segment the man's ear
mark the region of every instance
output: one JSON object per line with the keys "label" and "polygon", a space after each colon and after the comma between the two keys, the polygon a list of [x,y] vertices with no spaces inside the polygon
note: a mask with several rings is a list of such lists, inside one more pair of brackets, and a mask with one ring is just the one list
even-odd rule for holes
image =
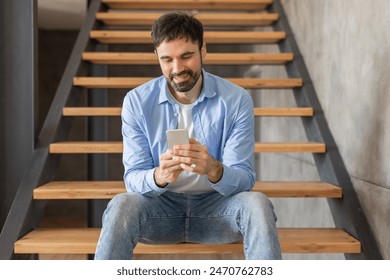
{"label": "man's ear", "polygon": [[204,41],[202,48],[201,49],[201,54],[203,60],[206,56],[207,52],[206,46],[206,44]]}

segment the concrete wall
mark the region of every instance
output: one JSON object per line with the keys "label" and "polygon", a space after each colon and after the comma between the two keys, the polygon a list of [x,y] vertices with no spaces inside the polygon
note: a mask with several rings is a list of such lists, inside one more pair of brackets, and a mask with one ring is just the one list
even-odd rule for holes
{"label": "concrete wall", "polygon": [[[308,68],[329,125],[368,219],[376,237],[382,254],[385,259],[390,259],[390,163],[388,148],[390,143],[390,103],[390,35],[389,31],[390,21],[390,2],[386,0],[369,1],[361,0],[281,0]],[[261,180],[319,180],[311,155],[282,154],[284,155],[265,154],[261,156],[259,172]],[[279,199],[274,201],[279,218],[279,226],[332,226],[333,224],[326,201],[321,199],[309,200]],[[263,141],[294,141],[305,140],[304,133],[299,119],[282,119],[264,118],[258,121],[262,125],[258,137]],[[257,99],[257,105],[266,107],[281,106],[295,106],[290,91],[264,91]],[[261,68],[261,76],[266,77],[285,74],[282,67]],[[285,258],[342,258],[342,255],[320,256],[289,255]],[[258,51],[277,51],[276,47],[260,47]]]}
{"label": "concrete wall", "polygon": [[82,24],[86,13],[87,7],[87,0],[37,0],[38,8],[38,23],[39,27],[48,30],[78,30]]}

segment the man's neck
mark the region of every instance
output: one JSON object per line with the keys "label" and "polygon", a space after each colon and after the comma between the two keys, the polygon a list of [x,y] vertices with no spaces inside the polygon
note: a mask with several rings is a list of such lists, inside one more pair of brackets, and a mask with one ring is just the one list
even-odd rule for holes
{"label": "man's neck", "polygon": [[169,86],[169,88],[174,98],[179,102],[183,104],[191,104],[197,100],[200,94],[202,88],[203,80],[203,75],[200,75],[199,79],[191,90],[187,92],[179,92],[175,91],[172,87]]}

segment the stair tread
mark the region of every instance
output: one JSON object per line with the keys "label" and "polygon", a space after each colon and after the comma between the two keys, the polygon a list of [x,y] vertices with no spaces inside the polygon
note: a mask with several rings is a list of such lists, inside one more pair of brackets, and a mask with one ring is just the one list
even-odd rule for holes
{"label": "stair tread", "polygon": [[[153,77],[75,77],[73,81],[74,86],[80,86],[88,88],[110,88],[125,89],[134,88],[153,79]],[[225,78],[228,80],[244,88],[251,89],[287,89],[302,86],[302,79],[298,78],[281,78],[277,79],[255,78]]]}
{"label": "stair tread", "polygon": [[[271,31],[267,32],[259,31],[204,31],[204,41],[209,44],[253,44],[262,43],[266,44],[271,43],[276,43],[285,38],[286,36],[285,32],[279,32]],[[151,40],[150,31],[133,31],[111,30],[92,30],[90,33],[90,37],[97,40],[102,43],[128,43],[151,44]]]}
{"label": "stair tread", "polygon": [[81,154],[96,153],[122,153],[123,149],[123,145],[121,141],[95,141],[91,142],[85,141],[64,141],[50,144],[50,148],[49,149],[51,154],[68,154],[68,153],[72,154],[76,154],[83,153]]}
{"label": "stair tread", "polygon": [[[53,181],[45,184],[35,189],[33,195],[34,199],[111,199],[116,195],[125,192],[125,186],[123,181]],[[257,181],[252,191],[265,193],[268,197],[323,197],[342,198],[342,192],[341,188],[325,182],[306,182],[302,181],[286,182],[277,182]]]}
{"label": "stair tread", "polygon": [[121,114],[122,108],[120,107],[64,107],[63,110],[63,116],[120,116]]}
{"label": "stair tread", "polygon": [[[120,107],[64,107],[63,110],[63,115],[66,116],[121,116],[121,112],[122,108]],[[300,116],[313,116],[313,108],[304,108],[300,107],[296,108],[262,108],[254,107],[254,116],[287,116],[291,117]]]}
{"label": "stair tread", "polygon": [[255,143],[255,152],[286,152],[284,153],[293,152],[303,152],[320,153],[324,153],[326,152],[326,148],[325,144],[321,143],[313,142],[276,142],[278,143],[272,142],[258,142],[260,143]]}
{"label": "stair tread", "polygon": [[[261,64],[265,65],[272,64],[284,64],[293,60],[293,55],[290,53],[274,53],[276,54],[268,53],[208,53],[203,62],[207,65],[215,64],[220,65],[246,65]],[[118,64],[122,65],[126,64],[135,64],[158,65],[158,60],[156,54],[152,53],[137,53],[115,52],[83,52],[83,59],[96,64]]]}
{"label": "stair tread", "polygon": [[[122,153],[123,149],[123,145],[121,141],[107,141],[103,142],[99,141],[64,141],[50,144],[50,153],[53,154],[97,153]],[[286,153],[293,152],[291,153],[299,152],[322,153],[326,152],[325,144],[313,142],[259,142],[255,144],[254,152],[281,152]]]}
{"label": "stair tread", "polygon": [[[67,254],[94,254],[100,231],[100,228],[69,228],[57,229],[49,228],[45,229],[41,228],[31,232],[16,242],[14,248],[15,254],[48,254],[52,253]],[[278,230],[282,252],[287,253],[360,253],[360,242],[341,229],[333,228],[280,228]],[[239,253],[243,253],[242,242],[228,244],[199,244],[187,243],[168,245],[152,245],[138,244],[134,252],[136,254],[206,254]]]}
{"label": "stair tread", "polygon": [[342,198],[342,189],[339,187],[332,184],[326,182],[316,181],[257,181],[254,186],[253,191],[257,191],[265,193],[268,197],[323,197]]}
{"label": "stair tread", "polygon": [[261,108],[255,107],[254,110],[254,115],[257,116],[302,116],[302,117],[306,116],[306,117],[315,115],[314,114],[314,112],[313,108],[309,107],[286,108]]}
{"label": "stair tread", "polygon": [[176,10],[180,9],[219,10],[263,10],[269,6],[274,1],[270,0],[239,0],[241,1],[233,0],[172,0],[168,1],[162,0],[136,0],[132,1],[128,0],[103,0],[102,2],[106,4],[113,9],[137,9],[141,10],[144,9],[153,10],[170,9]]}
{"label": "stair tread", "polygon": [[[271,24],[278,20],[279,15],[275,13],[197,13],[193,15],[205,26],[266,26]],[[107,25],[124,25],[151,26],[155,20],[165,13],[140,12],[136,13],[130,13],[124,12],[120,13],[104,12],[97,13],[96,18],[102,21]]]}

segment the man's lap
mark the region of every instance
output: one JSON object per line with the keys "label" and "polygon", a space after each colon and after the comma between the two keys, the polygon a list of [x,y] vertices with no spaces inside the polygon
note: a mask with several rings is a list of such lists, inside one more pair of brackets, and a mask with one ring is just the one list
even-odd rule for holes
{"label": "man's lap", "polygon": [[138,215],[140,223],[139,242],[153,244],[161,244],[185,242],[210,243],[227,243],[237,241],[242,239],[240,218],[242,215],[242,211],[247,211],[248,208],[257,208],[262,206],[259,203],[259,194],[247,192],[225,197],[216,192],[211,193],[195,195],[168,192],[156,197],[148,197],[135,193],[127,193],[119,195],[113,199],[111,203],[117,206],[122,213],[131,219]]}

